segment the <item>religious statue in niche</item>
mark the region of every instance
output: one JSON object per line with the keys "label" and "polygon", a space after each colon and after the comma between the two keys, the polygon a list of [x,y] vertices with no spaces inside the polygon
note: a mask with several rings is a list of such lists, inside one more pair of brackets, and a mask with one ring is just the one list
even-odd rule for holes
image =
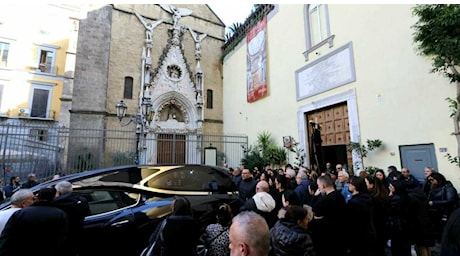
{"label": "religious statue in niche", "polygon": [[175,120],[179,122],[183,122],[184,120],[181,110],[176,105],[172,104],[170,104],[165,110],[168,112],[164,115],[163,121]]}

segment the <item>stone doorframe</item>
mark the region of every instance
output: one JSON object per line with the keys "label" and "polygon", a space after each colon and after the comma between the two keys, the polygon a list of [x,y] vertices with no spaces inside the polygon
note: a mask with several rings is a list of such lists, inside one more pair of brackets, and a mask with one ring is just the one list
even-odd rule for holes
{"label": "stone doorframe", "polygon": [[[307,114],[315,110],[341,103],[346,101],[348,109],[350,140],[352,142],[359,142],[360,138],[359,121],[358,116],[356,92],[354,88],[320,99],[316,100],[301,106],[298,109],[297,115],[298,119],[298,134],[300,141],[301,148],[303,148],[306,153],[305,159],[307,165],[311,164],[309,160],[310,156],[307,147],[309,147],[308,140],[308,132],[306,132],[308,127]],[[355,151],[352,154],[353,168],[354,172],[358,172],[362,167],[362,160]]]}

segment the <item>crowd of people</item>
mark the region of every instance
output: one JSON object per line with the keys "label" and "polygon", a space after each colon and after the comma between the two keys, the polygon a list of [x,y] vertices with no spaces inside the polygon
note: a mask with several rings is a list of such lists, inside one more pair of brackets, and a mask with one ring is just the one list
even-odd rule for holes
{"label": "crowd of people", "polygon": [[[67,181],[60,181],[53,187],[41,188],[36,195],[29,189],[38,184],[34,174],[29,174],[27,182],[19,186],[19,178],[15,177],[11,178],[11,182],[5,191],[5,196],[10,197],[11,207],[0,212],[0,255],[8,256],[19,255],[53,256],[53,255],[72,256],[79,255],[80,243],[83,239],[81,236],[83,229],[84,219],[89,213],[89,206],[85,198],[73,192],[72,184]],[[23,247],[27,245],[27,250]]]}
{"label": "crowd of people", "polygon": [[[183,255],[198,254],[192,250],[198,243],[200,235],[208,245],[208,255],[236,256],[241,255],[305,256],[309,255],[324,256],[387,256],[412,256],[412,247],[415,247],[417,255],[426,256],[431,255],[431,249],[437,242],[442,245],[440,255],[460,255],[460,209],[456,209],[458,202],[458,194],[451,182],[442,174],[429,167],[425,168],[425,180],[420,182],[410,174],[409,168],[402,168],[400,172],[395,166],[389,166],[386,173],[380,168],[374,175],[363,171],[351,176],[339,163],[334,170],[329,163],[325,171],[318,174],[303,167],[295,169],[290,165],[273,171],[268,164],[263,170],[240,168],[231,169],[233,180],[238,188],[240,208],[234,215],[228,205],[224,204],[219,207],[217,223],[209,225],[204,232],[197,234],[197,230],[186,232],[187,242],[181,239],[181,244],[190,243],[189,251],[181,253],[178,248],[173,255]],[[177,238],[172,237],[165,244],[178,245]]]}
{"label": "crowd of people", "polygon": [[21,178],[18,176],[14,176],[10,177],[9,183],[4,186],[3,185],[3,181],[0,180],[0,201],[9,198],[17,191],[22,188],[31,188],[39,184],[39,182],[37,181],[35,173],[29,173],[27,177],[27,181],[23,183],[21,183]]}
{"label": "crowd of people", "polygon": [[[413,246],[418,256],[429,256],[436,243],[441,245],[440,255],[460,255],[460,211],[457,191],[450,181],[442,174],[429,167],[425,167],[425,179],[421,183],[413,176],[408,168],[403,168],[399,171],[395,166],[388,166],[386,173],[382,168],[371,174],[363,170],[356,174],[349,174],[340,163],[334,169],[329,162],[324,172],[318,173],[303,167],[297,169],[288,164],[283,168],[272,170],[268,164],[262,170],[242,168],[231,169],[232,179],[238,190],[238,210],[233,212],[231,206],[225,203],[218,206],[215,223],[209,224],[202,231],[193,215],[189,199],[183,196],[174,197],[171,214],[162,221],[151,235],[150,240],[142,255],[198,255],[197,247],[204,242],[207,255],[216,256],[262,255],[284,256],[411,256]],[[79,244],[84,218],[90,213],[86,200],[73,192],[71,183],[64,181],[59,182],[53,187],[40,189],[36,196],[29,188],[37,184],[32,173],[24,185],[16,178],[11,178],[11,196],[7,188],[4,194],[11,197],[12,207],[0,212],[0,255],[30,254],[35,255],[78,255]],[[21,250],[24,244],[28,245],[27,252]],[[31,233],[40,234],[40,239],[36,239]]]}

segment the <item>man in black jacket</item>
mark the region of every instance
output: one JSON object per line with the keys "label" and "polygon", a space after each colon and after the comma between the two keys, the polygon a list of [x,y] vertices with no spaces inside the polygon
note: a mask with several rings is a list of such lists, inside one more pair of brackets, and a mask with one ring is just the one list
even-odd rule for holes
{"label": "man in black jacket", "polygon": [[42,256],[48,256],[59,255],[64,240],[67,234],[67,216],[65,212],[53,206],[53,201],[57,191],[53,188],[42,188],[38,194],[38,201],[34,202],[32,205],[17,211],[10,217],[0,237],[0,255],[15,256],[19,255]]}
{"label": "man in black jacket", "polygon": [[85,198],[73,192],[73,188],[71,183],[67,181],[62,181],[57,183],[55,187],[57,192],[56,197],[54,201],[54,205],[59,208],[66,212],[68,219],[68,235],[65,241],[62,253],[61,255],[77,255],[79,254],[78,250],[81,246],[79,244],[83,238],[81,237],[83,229],[85,217],[89,214],[89,206]]}
{"label": "man in black jacket", "polygon": [[247,200],[251,198],[256,192],[256,186],[257,182],[254,179],[249,169],[243,169],[241,174],[242,176],[242,180],[239,185],[238,187],[239,195],[240,207],[243,206],[246,201]]}
{"label": "man in black jacket", "polygon": [[28,173],[28,178],[27,182],[26,182],[21,185],[21,188],[25,188],[29,189],[39,184],[40,183],[36,181],[36,177],[35,173],[30,173],[29,175]]}

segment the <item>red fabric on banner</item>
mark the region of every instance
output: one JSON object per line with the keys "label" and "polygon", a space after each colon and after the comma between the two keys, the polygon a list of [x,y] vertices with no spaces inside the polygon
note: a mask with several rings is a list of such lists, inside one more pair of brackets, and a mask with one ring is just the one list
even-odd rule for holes
{"label": "red fabric on banner", "polygon": [[247,38],[247,102],[251,103],[266,96],[268,93],[268,89],[266,77],[266,16],[264,16],[255,26],[248,31]]}

